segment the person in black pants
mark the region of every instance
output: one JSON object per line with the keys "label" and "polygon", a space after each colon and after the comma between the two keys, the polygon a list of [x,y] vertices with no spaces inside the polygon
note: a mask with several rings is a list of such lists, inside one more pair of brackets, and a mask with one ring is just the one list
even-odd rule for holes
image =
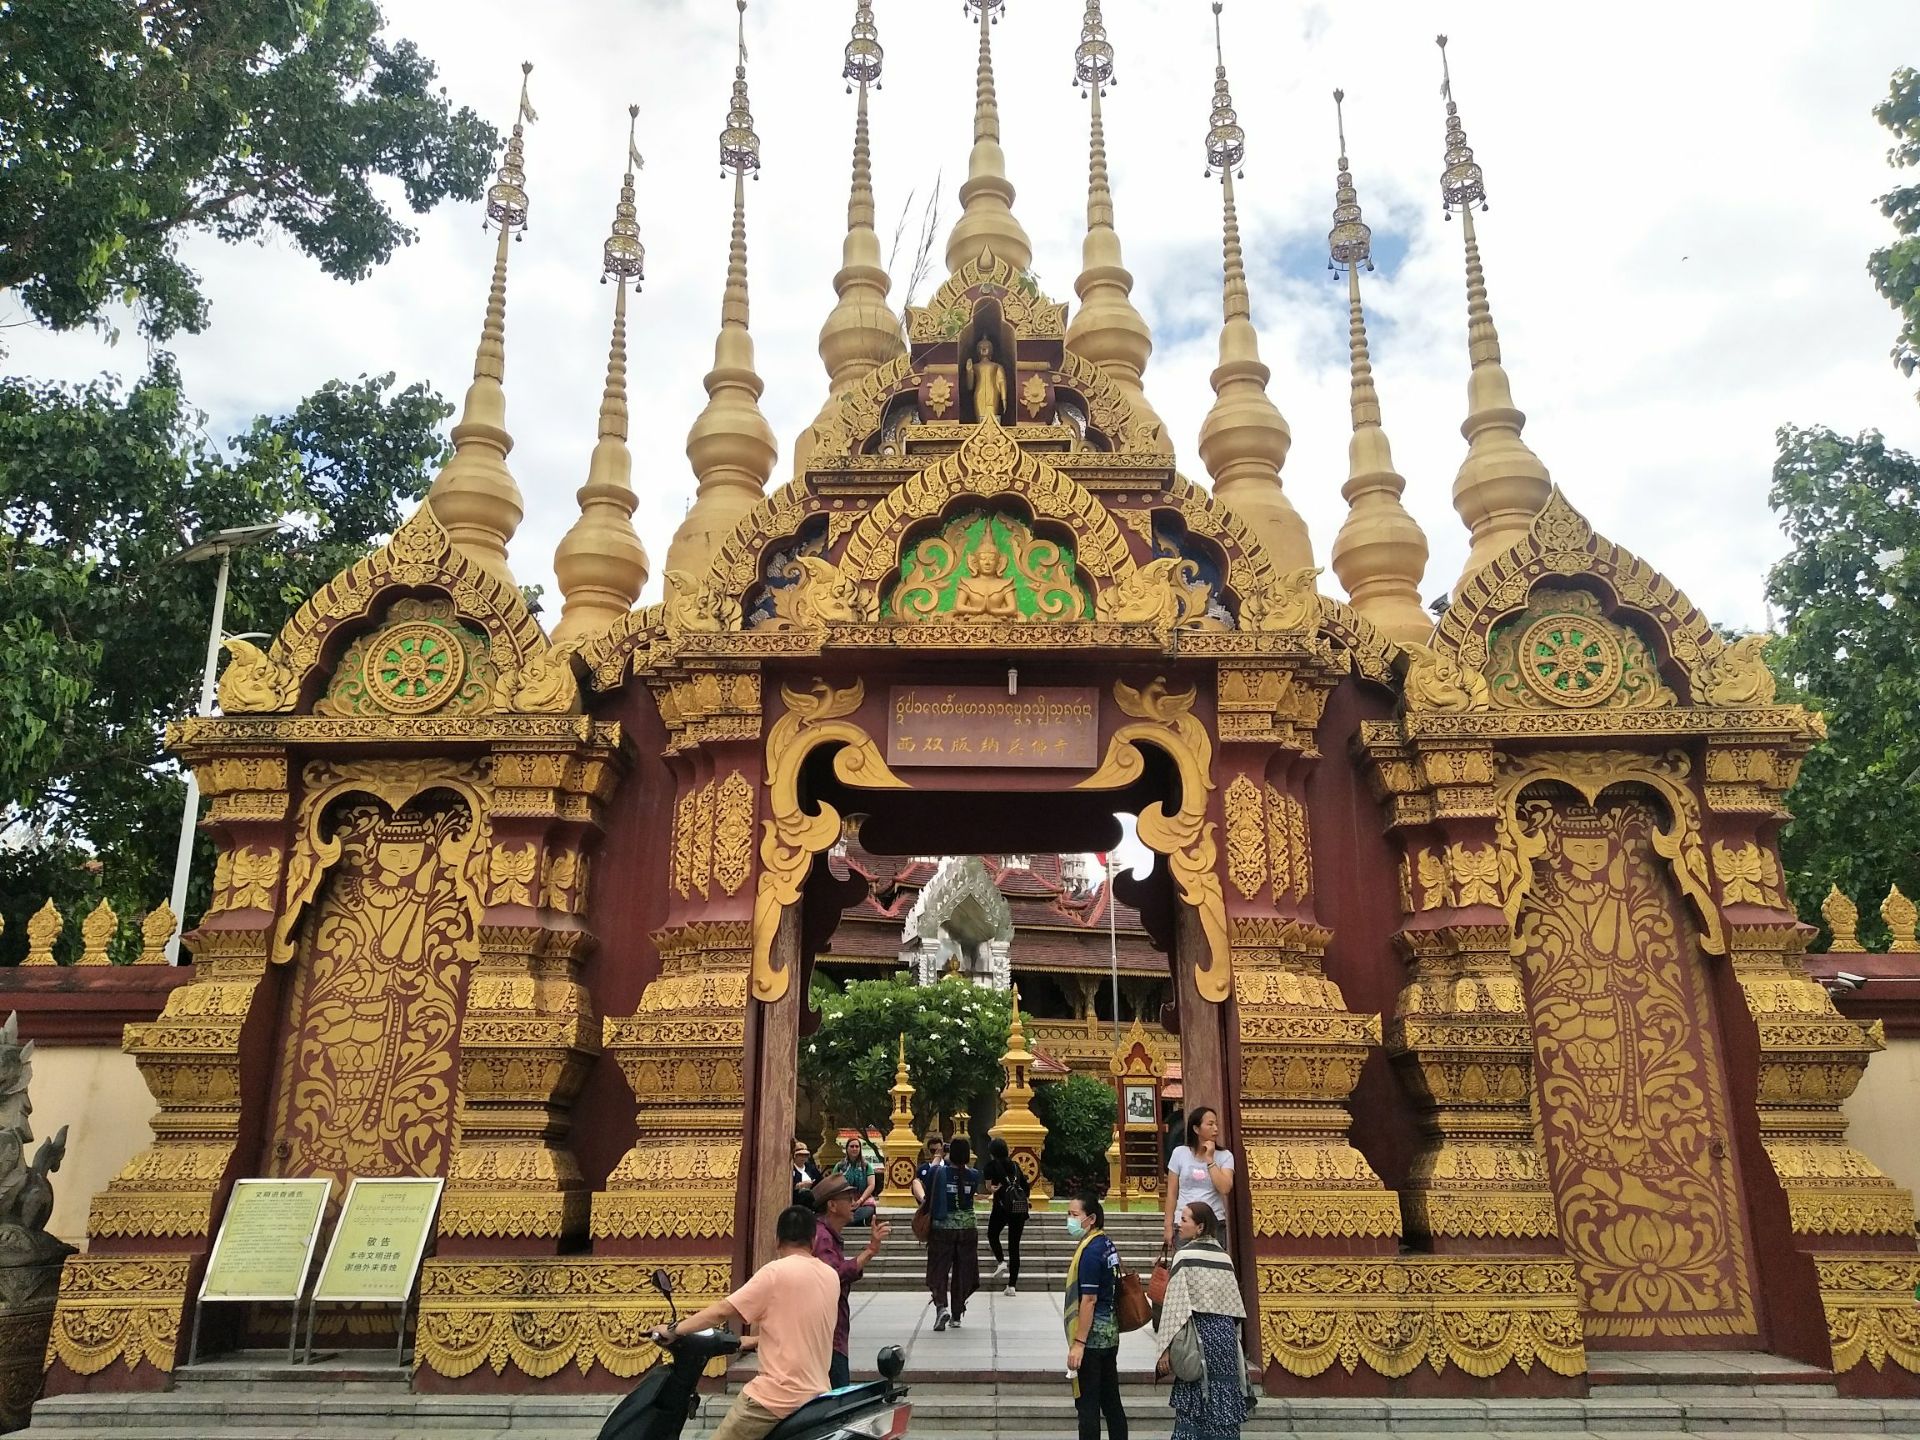
{"label": "person in black pants", "polygon": [[1120,1265],[1116,1248],[1103,1231],[1104,1211],[1098,1196],[1085,1190],[1069,1204],[1067,1231],[1077,1246],[1066,1277],[1063,1311],[1068,1347],[1067,1369],[1073,1377],[1078,1440],[1099,1440],[1103,1417],[1109,1440],[1128,1440],[1128,1423],[1120,1390],[1118,1359],[1119,1331],[1115,1308],[1118,1297]]}
{"label": "person in black pants", "polygon": [[[997,1267],[990,1279],[1005,1279],[1004,1295],[1016,1295],[1021,1269],[1021,1239],[1029,1213],[1029,1188],[1025,1177],[1011,1158],[1005,1140],[995,1137],[990,1141],[988,1162],[983,1170],[983,1180],[992,1198],[988,1231],[989,1242]],[[1007,1237],[1007,1250],[1003,1253],[1001,1239],[1003,1230]]]}

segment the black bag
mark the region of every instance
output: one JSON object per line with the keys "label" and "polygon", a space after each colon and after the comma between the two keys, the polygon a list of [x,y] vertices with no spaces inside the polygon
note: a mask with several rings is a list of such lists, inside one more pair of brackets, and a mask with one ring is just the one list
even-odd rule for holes
{"label": "black bag", "polygon": [[1008,1167],[1012,1177],[1001,1186],[1005,1199],[1005,1209],[1009,1215],[1027,1215],[1030,1209],[1030,1185],[1017,1163],[1009,1162]]}

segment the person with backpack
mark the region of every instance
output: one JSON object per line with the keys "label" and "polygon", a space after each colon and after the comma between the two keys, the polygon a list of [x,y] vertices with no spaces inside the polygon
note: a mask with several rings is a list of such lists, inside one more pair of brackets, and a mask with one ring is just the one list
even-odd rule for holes
{"label": "person with backpack", "polygon": [[970,1164],[970,1146],[965,1137],[954,1137],[943,1158],[932,1158],[916,1183],[916,1193],[923,1196],[928,1220],[926,1282],[936,1311],[935,1332],[962,1326],[968,1300],[979,1286],[977,1221],[974,1208],[981,1172]]}
{"label": "person with backpack", "polygon": [[1181,1245],[1173,1257],[1157,1335],[1159,1353],[1158,1372],[1174,1377],[1170,1402],[1177,1419],[1170,1440],[1237,1440],[1250,1408],[1240,1327],[1247,1313],[1231,1258],[1220,1243],[1219,1219],[1208,1201],[1190,1201],[1179,1213],[1177,1233]]}
{"label": "person with backpack", "polygon": [[[981,1174],[991,1197],[988,1239],[997,1267],[990,1279],[1006,1278],[1004,1295],[1016,1296],[1021,1266],[1021,1239],[1030,1209],[1030,1188],[1026,1177],[1011,1157],[1005,1140],[995,1137],[990,1140],[989,1159]],[[1001,1237],[1004,1230],[1007,1238],[1007,1249],[1003,1255]]]}
{"label": "person with backpack", "polygon": [[1109,1440],[1128,1440],[1128,1423],[1121,1394],[1117,1362],[1121,1326],[1117,1311],[1121,1287],[1120,1257],[1113,1243],[1104,1232],[1104,1207],[1096,1194],[1088,1189],[1071,1200],[1067,1218],[1068,1235],[1078,1243],[1066,1273],[1063,1313],[1068,1347],[1067,1369],[1073,1380],[1079,1440],[1099,1440],[1103,1416]]}

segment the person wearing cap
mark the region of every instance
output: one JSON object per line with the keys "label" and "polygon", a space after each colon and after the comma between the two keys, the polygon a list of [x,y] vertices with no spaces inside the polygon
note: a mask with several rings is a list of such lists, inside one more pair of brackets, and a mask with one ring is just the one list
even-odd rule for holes
{"label": "person wearing cap", "polygon": [[876,1220],[871,1224],[867,1246],[855,1256],[847,1256],[842,1234],[852,1219],[859,1191],[843,1174],[836,1171],[818,1180],[812,1188],[812,1202],[817,1215],[812,1254],[838,1274],[840,1286],[837,1320],[833,1336],[829,1376],[832,1387],[839,1388],[850,1384],[849,1336],[850,1332],[850,1291],[892,1230],[888,1221]]}

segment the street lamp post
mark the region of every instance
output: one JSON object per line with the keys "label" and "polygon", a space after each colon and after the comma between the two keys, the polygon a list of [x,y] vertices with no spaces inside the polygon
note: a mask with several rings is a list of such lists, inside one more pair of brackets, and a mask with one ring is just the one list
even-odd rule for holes
{"label": "street lamp post", "polygon": [[[169,558],[174,563],[195,563],[217,557],[218,564],[214,602],[197,715],[212,714],[232,552],[282,532],[284,521],[268,523],[216,531]],[[197,822],[199,794],[195,772],[187,766],[185,803],[170,900],[177,926],[166,944],[167,963],[179,964],[180,939],[185,927],[186,901]]]}

